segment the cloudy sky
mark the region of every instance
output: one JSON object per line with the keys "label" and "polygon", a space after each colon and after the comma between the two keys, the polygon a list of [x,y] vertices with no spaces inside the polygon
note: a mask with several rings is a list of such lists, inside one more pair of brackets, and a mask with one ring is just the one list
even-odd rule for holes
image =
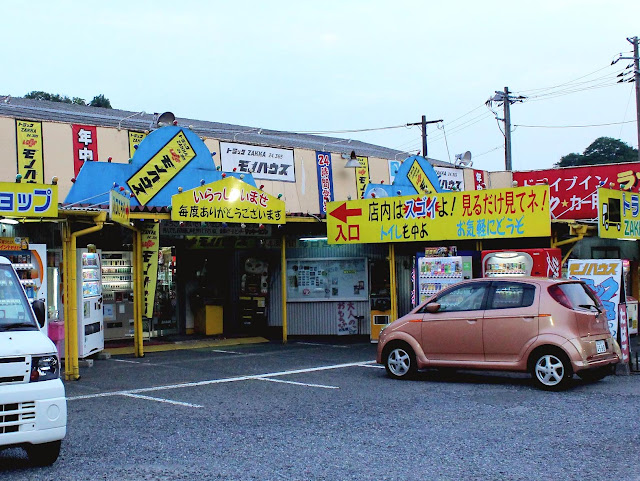
{"label": "cloudy sky", "polygon": [[[313,132],[365,141],[413,153],[422,148],[419,127],[405,127],[425,115],[428,120],[443,119],[443,123],[428,128],[428,156],[447,161],[468,150],[473,154],[474,167],[489,170],[504,170],[504,139],[494,113],[485,106],[486,100],[504,87],[527,98],[511,107],[514,171],[549,167],[567,153],[583,151],[596,137],[611,136],[637,147],[634,83],[616,83],[630,60],[609,65],[620,54],[633,55],[627,37],[640,36],[640,2],[633,0],[446,1],[283,1],[55,1],[35,1],[4,4],[1,37],[4,47],[2,95],[22,96],[33,89],[88,99],[102,92],[117,109],[152,112],[172,111],[180,117],[299,132]],[[502,108],[494,106],[495,113],[502,119]]]}

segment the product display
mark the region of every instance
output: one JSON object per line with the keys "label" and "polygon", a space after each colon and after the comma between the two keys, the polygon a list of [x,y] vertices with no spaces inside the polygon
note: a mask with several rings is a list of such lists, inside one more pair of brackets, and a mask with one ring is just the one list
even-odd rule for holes
{"label": "product display", "polygon": [[104,349],[103,310],[100,252],[90,252],[86,249],[77,249],[77,273],[78,293],[77,302],[78,342],[78,358],[84,358],[101,351]]}
{"label": "product display", "polygon": [[518,251],[482,251],[482,261],[483,277],[532,276],[558,278],[561,276],[561,251],[557,248],[542,248],[538,249],[525,249]]}
{"label": "product display", "polygon": [[104,338],[108,340],[117,339],[122,339],[133,336],[133,282],[132,251],[104,251],[102,255],[102,266],[101,270],[103,291]]}
{"label": "product display", "polygon": [[447,257],[427,257],[417,256],[417,300],[419,304],[448,286],[472,277],[471,270],[471,259],[459,256]]}

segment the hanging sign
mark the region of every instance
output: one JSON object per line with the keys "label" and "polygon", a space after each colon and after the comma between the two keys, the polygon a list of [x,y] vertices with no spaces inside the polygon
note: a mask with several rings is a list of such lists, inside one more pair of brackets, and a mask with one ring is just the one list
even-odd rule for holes
{"label": "hanging sign", "polygon": [[78,173],[85,161],[98,161],[97,134],[97,130],[96,126],[78,125],[73,124],[72,127],[73,143],[74,165],[74,177],[77,177]]}
{"label": "hanging sign", "polygon": [[186,137],[183,131],[180,130],[177,134],[170,139],[159,151],[134,174],[127,180],[127,184],[140,204],[144,205],[148,202],[196,156],[194,149]]}
{"label": "hanging sign", "polygon": [[405,242],[439,240],[454,240],[500,238],[545,237],[551,234],[548,186],[532,186],[525,188],[515,188],[488,190],[476,193],[468,192],[453,192],[424,195],[380,198],[333,202],[327,205],[327,232],[329,244]]}
{"label": "hanging sign", "polygon": [[474,183],[474,190],[485,190],[487,187],[487,172],[485,171],[473,169]]}
{"label": "hanging sign", "polygon": [[262,191],[232,176],[228,176],[219,181],[204,185],[172,196],[171,220],[198,222],[217,222],[255,224],[285,224],[285,202]]}
{"label": "hanging sign", "polygon": [[128,131],[129,149],[129,156],[131,159],[134,155],[136,150],[136,146],[141,143],[146,136],[145,132]]}
{"label": "hanging sign", "polygon": [[0,216],[30,217],[34,217],[38,218],[43,217],[58,217],[58,186],[56,185],[25,183],[14,183],[0,182]]}
{"label": "hanging sign", "polygon": [[255,179],[261,179],[274,181],[295,182],[294,159],[293,150],[287,149],[281,149],[236,143],[220,142],[220,153],[222,170],[226,172],[251,173]]}
{"label": "hanging sign", "polygon": [[29,241],[27,237],[0,237],[0,251],[14,251],[29,250]]}
{"label": "hanging sign", "polygon": [[640,239],[640,195],[637,193],[625,192],[618,190],[603,188],[599,188],[597,192],[598,208],[598,233],[599,237],[613,239]]}
{"label": "hanging sign", "polygon": [[629,162],[631,163],[593,165],[533,171],[513,172],[513,179],[523,186],[548,183],[551,197],[550,206],[552,217],[559,219],[594,219],[598,216],[597,205],[598,207],[597,192],[599,187],[609,187],[611,183],[621,190],[629,191],[633,190],[637,192],[640,185],[640,162]]}
{"label": "hanging sign", "polygon": [[331,156],[330,152],[324,152],[316,151],[316,161],[318,185],[318,190],[320,213],[325,214],[326,212],[326,203],[334,200],[333,183],[332,169]]}
{"label": "hanging sign", "polygon": [[142,258],[144,303],[143,316],[150,319],[153,317],[154,304],[157,280],[159,243],[159,223],[151,221],[147,221],[142,224],[141,231]]}
{"label": "hanging sign", "polygon": [[437,192],[437,190],[433,185],[429,179],[426,173],[422,167],[417,159],[414,159],[412,164],[407,174],[407,178],[419,194],[420,193],[430,193]]}
{"label": "hanging sign", "polygon": [[41,122],[37,122],[22,120],[16,120],[17,161],[17,172],[21,175],[24,182],[31,183],[44,183],[44,169],[43,158],[42,135],[42,126]]}
{"label": "hanging sign", "polygon": [[370,180],[369,165],[367,157],[357,156],[357,159],[360,165],[360,166],[356,168],[356,181],[357,199],[363,199],[366,187]]}
{"label": "hanging sign", "polygon": [[628,363],[629,361],[630,350],[629,341],[629,334],[628,317],[627,308],[626,304],[621,303],[619,306],[619,330],[620,332],[618,341],[619,343],[622,355],[622,363]]}
{"label": "hanging sign", "polygon": [[130,226],[130,198],[111,189],[110,193],[109,206],[109,216],[112,221],[126,226]]}
{"label": "hanging sign", "polygon": [[619,311],[618,307],[621,302],[622,282],[622,260],[616,259],[604,259],[590,260],[570,259],[568,263],[568,278],[584,281],[595,293],[600,299],[605,309],[609,329],[613,338],[617,340],[618,328]]}

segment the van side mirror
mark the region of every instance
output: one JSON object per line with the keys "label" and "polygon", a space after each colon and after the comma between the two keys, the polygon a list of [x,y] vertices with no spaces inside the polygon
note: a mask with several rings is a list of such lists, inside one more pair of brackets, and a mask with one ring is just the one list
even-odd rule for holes
{"label": "van side mirror", "polygon": [[436,302],[432,302],[428,304],[427,303],[426,308],[427,312],[431,313],[435,313],[439,311],[441,306],[440,303]]}
{"label": "van side mirror", "polygon": [[38,323],[41,329],[44,327],[46,318],[46,310],[44,300],[37,299],[32,302],[32,307]]}

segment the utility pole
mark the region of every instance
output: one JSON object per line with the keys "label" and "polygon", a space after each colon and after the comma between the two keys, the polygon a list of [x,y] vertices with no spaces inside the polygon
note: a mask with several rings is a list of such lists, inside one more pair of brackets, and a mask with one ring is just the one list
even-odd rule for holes
{"label": "utility pole", "polygon": [[427,158],[427,133],[426,129],[428,124],[437,123],[444,121],[442,119],[436,120],[427,121],[425,115],[422,115],[422,119],[421,122],[415,123],[409,123],[405,125],[410,126],[415,126],[420,125],[422,129],[422,147],[423,157]]}
{"label": "utility pole", "polygon": [[511,139],[510,105],[517,102],[522,102],[527,97],[523,96],[511,97],[508,87],[504,87],[504,91],[495,91],[495,95],[484,103],[490,108],[491,108],[493,102],[502,103],[504,108],[504,118],[500,119],[495,111],[494,112],[498,121],[503,121],[505,126],[503,132],[505,139],[505,170],[510,171],[512,170]]}
{"label": "utility pole", "polygon": [[[627,41],[633,45],[633,57],[624,57],[620,54],[611,64],[612,65],[622,59],[633,60],[634,78],[623,78],[618,81],[618,83],[627,82],[635,82],[636,104],[637,128],[638,150],[638,161],[640,161],[640,63],[638,41],[638,37],[636,36],[631,38],[627,38]],[[618,75],[623,77],[623,74]],[[624,73],[625,76],[628,73]]]}

